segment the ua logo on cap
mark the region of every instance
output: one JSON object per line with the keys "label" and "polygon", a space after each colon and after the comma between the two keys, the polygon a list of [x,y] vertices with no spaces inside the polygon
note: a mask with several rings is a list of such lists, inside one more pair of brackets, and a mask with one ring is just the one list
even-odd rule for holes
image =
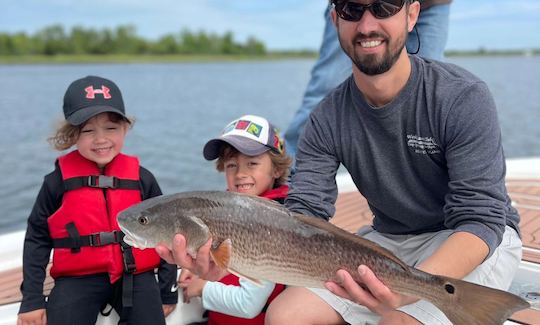
{"label": "ua logo on cap", "polygon": [[95,94],[102,94],[104,99],[111,99],[110,90],[108,87],[102,85],[101,88],[102,89],[94,89],[93,86],[89,86],[85,88],[86,94],[86,98],[89,99],[93,99],[95,98]]}

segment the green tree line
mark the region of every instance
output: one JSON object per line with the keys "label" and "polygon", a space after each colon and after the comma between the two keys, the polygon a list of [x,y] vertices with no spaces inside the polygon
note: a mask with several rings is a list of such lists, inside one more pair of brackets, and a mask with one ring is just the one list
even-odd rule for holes
{"label": "green tree line", "polygon": [[114,29],[105,28],[101,29],[85,28],[78,26],[68,31],[61,25],[53,25],[44,28],[31,35],[22,32],[10,34],[0,32],[0,56],[31,55],[92,55],[129,54],[137,55],[146,54],[164,55],[169,54],[213,54],[226,55],[230,54],[261,55],[266,54],[265,44],[251,36],[243,43],[235,42],[233,32],[226,32],[222,35],[202,31],[194,32],[184,29],[177,33],[167,34],[156,40],[147,40],[137,35],[135,27],[130,25],[119,26]]}

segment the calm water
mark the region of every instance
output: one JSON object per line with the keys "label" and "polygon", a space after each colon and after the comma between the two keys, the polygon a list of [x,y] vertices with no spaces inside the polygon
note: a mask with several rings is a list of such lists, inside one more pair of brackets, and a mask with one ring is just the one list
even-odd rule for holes
{"label": "calm water", "polygon": [[[128,136],[124,152],[138,155],[143,165],[154,173],[165,193],[189,190],[224,189],[224,177],[216,172],[212,162],[204,161],[201,148],[208,139],[218,134],[225,123],[241,115],[250,113],[264,116],[284,130],[301,100],[313,61],[309,59],[271,62],[180,64],[0,66],[0,172],[1,176],[0,199],[3,215],[0,219],[0,234],[23,228],[45,174],[53,170],[53,161],[58,154],[48,146],[46,139],[51,133],[56,122],[62,118],[62,98],[67,85],[73,80],[89,74],[95,74],[115,80],[123,92],[128,114],[136,117],[137,122]],[[497,103],[507,157],[540,156],[540,57],[516,58],[461,58],[449,60],[472,71],[487,82]]]}

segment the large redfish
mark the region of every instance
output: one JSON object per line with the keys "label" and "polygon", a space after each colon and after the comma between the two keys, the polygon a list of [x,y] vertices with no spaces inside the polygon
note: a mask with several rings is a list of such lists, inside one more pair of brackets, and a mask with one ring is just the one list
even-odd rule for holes
{"label": "large redfish", "polygon": [[323,220],[293,213],[273,201],[235,193],[234,192],[189,192],[152,198],[121,212],[118,216],[118,222],[125,235],[124,240],[129,244],[139,248],[155,247],[160,242],[170,247],[174,234],[179,233],[186,237],[189,254],[195,255],[199,248],[212,236],[213,244],[211,255],[216,264],[238,275],[257,281],[262,279],[294,286],[323,288],[326,281],[335,281],[336,270],[345,269],[358,280],[356,269],[361,264],[367,265],[394,292],[417,297],[429,301],[438,307],[456,325],[478,325],[501,324],[516,311],[529,307],[526,301],[510,293],[446,277],[433,275],[406,265],[391,252],[374,243],[339,228]]}

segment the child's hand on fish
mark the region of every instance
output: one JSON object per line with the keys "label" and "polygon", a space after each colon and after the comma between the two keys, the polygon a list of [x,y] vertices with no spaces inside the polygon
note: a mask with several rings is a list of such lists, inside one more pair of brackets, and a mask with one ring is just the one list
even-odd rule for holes
{"label": "child's hand on fish", "polygon": [[177,305],[178,304],[163,304],[162,307],[164,314],[165,317],[168,317],[169,314],[173,312]]}
{"label": "child's hand on fish", "polygon": [[178,281],[178,285],[180,289],[181,287],[183,294],[183,302],[185,303],[189,303],[190,301],[190,297],[188,296],[186,288],[191,284],[194,279],[198,279],[198,276],[194,274],[190,271],[184,268],[181,272]]}
{"label": "child's hand on fish", "polygon": [[203,289],[206,284],[207,281],[195,276],[188,282],[190,283],[185,283],[181,286],[183,290],[183,294],[184,300],[185,303],[189,303],[190,299],[194,297],[201,297]]}
{"label": "child's hand on fish", "polygon": [[223,272],[212,260],[210,256],[210,252],[212,241],[210,238],[204,245],[200,247],[196,254],[196,258],[193,257],[188,253],[185,236],[178,234],[176,234],[173,241],[172,250],[171,250],[164,245],[160,244],[155,247],[156,251],[160,256],[162,258],[169,263],[179,265],[182,269],[187,269],[202,278],[208,280],[219,280]]}
{"label": "child's hand on fish", "polygon": [[[364,265],[358,266],[358,275],[362,284],[357,283],[353,278],[350,273],[344,270],[339,270],[336,275],[339,282],[327,282],[325,285],[327,289],[337,295],[355,302],[366,307],[375,313],[383,317],[382,321],[386,316],[391,317],[395,317],[396,309],[400,307],[417,301],[418,299],[393,292],[382,282],[374,274],[371,269]],[[398,312],[398,316],[403,316],[415,320],[404,313]]]}
{"label": "child's hand on fish", "polygon": [[179,286],[183,284],[184,283],[188,283],[197,275],[195,275],[190,271],[187,269],[182,269],[180,275],[178,279],[178,282]]}
{"label": "child's hand on fish", "polygon": [[28,325],[32,324],[41,325],[47,325],[47,320],[46,311],[43,307],[43,309],[39,309],[23,313],[20,313],[18,316],[17,325]]}

